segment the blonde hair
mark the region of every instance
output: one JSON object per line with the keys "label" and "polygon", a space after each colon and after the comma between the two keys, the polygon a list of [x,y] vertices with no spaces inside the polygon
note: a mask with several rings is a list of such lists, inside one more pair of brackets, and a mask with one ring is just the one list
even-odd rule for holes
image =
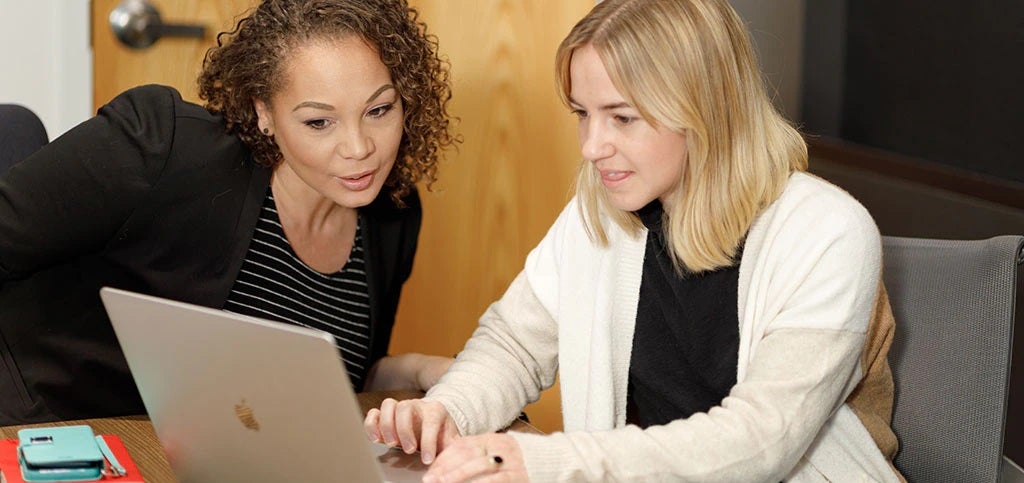
{"label": "blonde hair", "polygon": [[[801,135],[780,115],[769,100],[745,26],[726,0],[604,0],[573,27],[556,52],[556,77],[562,101],[568,105],[571,90],[570,67],[573,51],[588,44],[595,48],[616,88],[647,122],[686,134],[689,153],[680,183],[680,196],[665,207],[664,233],[678,271],[700,272],[733,265],[738,249],[755,217],[781,194],[791,173],[807,169],[807,147]],[[578,175],[576,188],[584,223],[591,238],[606,247],[608,236],[602,222],[602,214],[634,236],[643,228],[636,214],[612,208],[595,169],[584,159]]]}

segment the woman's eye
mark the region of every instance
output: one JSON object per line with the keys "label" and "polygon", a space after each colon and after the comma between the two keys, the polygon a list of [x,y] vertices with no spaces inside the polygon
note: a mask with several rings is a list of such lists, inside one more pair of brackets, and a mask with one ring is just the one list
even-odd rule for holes
{"label": "woman's eye", "polygon": [[313,129],[317,130],[321,130],[325,129],[329,126],[330,122],[326,119],[312,119],[314,120],[309,120],[304,123],[305,124]]}
{"label": "woman's eye", "polygon": [[573,115],[580,119],[585,119],[588,115],[588,114],[585,110],[579,109],[574,109],[570,111]]}
{"label": "woman's eye", "polygon": [[615,115],[614,118],[618,123],[623,125],[627,125],[633,122],[636,118],[628,116],[620,115]]}
{"label": "woman's eye", "polygon": [[389,112],[394,108],[394,103],[390,104],[387,104],[376,107],[368,111],[367,116],[374,118],[378,118],[382,117]]}

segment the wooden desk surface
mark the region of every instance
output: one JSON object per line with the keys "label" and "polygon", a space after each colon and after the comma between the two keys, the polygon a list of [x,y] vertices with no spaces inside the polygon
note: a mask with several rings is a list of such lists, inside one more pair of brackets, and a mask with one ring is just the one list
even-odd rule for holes
{"label": "wooden desk surface", "polygon": [[[115,434],[121,438],[146,481],[151,483],[174,482],[175,480],[160,445],[148,416],[125,416],[118,417],[45,423],[40,424],[0,427],[0,436],[9,439],[16,439],[18,430],[29,427],[86,424],[91,426],[96,434]],[[361,393],[357,395],[361,408],[364,413],[371,408],[378,407],[383,399],[390,397],[400,400],[421,397],[422,393],[415,391],[380,391],[382,392]],[[527,423],[517,420],[508,429],[514,431],[543,433]]]}

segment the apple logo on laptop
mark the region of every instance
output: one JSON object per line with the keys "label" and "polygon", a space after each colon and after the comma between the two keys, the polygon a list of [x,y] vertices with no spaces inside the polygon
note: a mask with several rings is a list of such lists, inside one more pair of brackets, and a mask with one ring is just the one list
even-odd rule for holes
{"label": "apple logo on laptop", "polygon": [[240,403],[234,405],[234,410],[237,417],[244,427],[250,430],[259,431],[260,427],[258,422],[255,417],[253,409],[246,403],[245,399],[242,399]]}

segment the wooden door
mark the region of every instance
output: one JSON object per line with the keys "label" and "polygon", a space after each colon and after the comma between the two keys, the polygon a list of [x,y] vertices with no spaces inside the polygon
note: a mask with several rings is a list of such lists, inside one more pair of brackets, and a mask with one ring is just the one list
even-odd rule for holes
{"label": "wooden door", "polygon": [[117,40],[110,27],[108,16],[122,0],[92,0],[91,25],[93,48],[93,97],[94,109],[104,104],[121,92],[134,86],[151,83],[170,85],[178,89],[186,100],[198,101],[196,82],[206,50],[215,44],[216,33],[231,29],[239,15],[256,4],[259,0],[148,0],[160,13],[164,23],[199,24],[206,26],[206,35],[204,39],[184,38],[162,38],[146,49],[137,50],[126,47]]}
{"label": "wooden door", "polygon": [[[391,348],[392,353],[412,351],[449,355],[457,353],[476,326],[478,318],[490,303],[498,299],[522,267],[528,252],[540,240],[569,197],[579,155],[573,118],[557,99],[553,71],[554,50],[573,24],[593,6],[594,0],[411,0],[432,33],[438,37],[441,52],[450,59],[454,85],[451,113],[461,119],[457,127],[465,142],[443,162],[434,194],[422,190],[425,217],[412,276],[404,288]],[[207,39],[162,39],[146,50],[130,50],[116,41],[106,19],[119,0],[93,0],[94,102],[98,107],[128,87],[146,83],[162,83],[177,87],[186,99],[196,100],[195,82],[205,50],[213,44],[216,33],[231,27],[238,14],[254,4],[256,0],[149,0],[158,8],[165,22],[206,24]],[[562,429],[557,385],[526,411],[535,425],[546,432]]]}
{"label": "wooden door", "polygon": [[[442,164],[437,193],[423,195],[425,219],[412,276],[404,289],[392,349],[397,353],[427,347],[444,354],[456,354],[477,325],[477,320],[490,303],[498,299],[523,266],[527,253],[538,243],[570,197],[572,182],[581,156],[576,139],[575,120],[557,98],[553,70],[555,49],[569,30],[594,4],[594,0],[414,0],[428,26],[439,38],[440,48],[450,59],[454,82],[453,113],[462,119],[458,127],[465,140],[458,153]],[[540,401],[526,409],[531,421],[545,432],[562,429],[558,387],[544,393]]]}

